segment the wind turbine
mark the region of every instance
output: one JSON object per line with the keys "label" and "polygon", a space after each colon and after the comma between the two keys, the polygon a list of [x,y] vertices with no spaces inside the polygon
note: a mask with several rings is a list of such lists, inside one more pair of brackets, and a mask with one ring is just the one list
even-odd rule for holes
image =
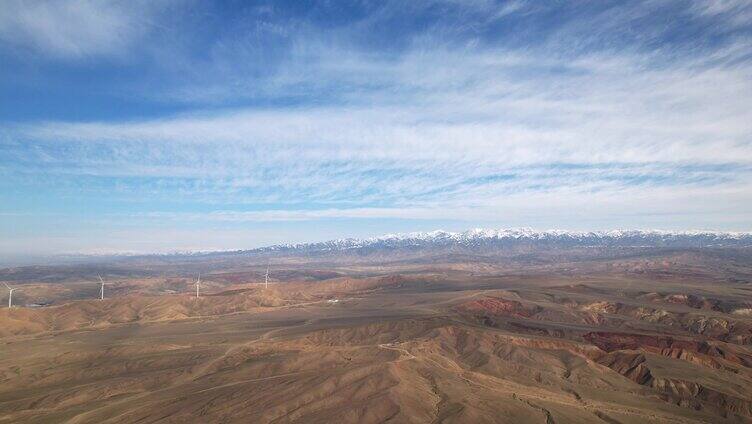
{"label": "wind turbine", "polygon": [[104,300],[104,287],[106,283],[105,283],[100,275],[98,275],[101,285],[100,290],[100,300]]}
{"label": "wind turbine", "polygon": [[265,276],[265,289],[268,289],[268,284],[269,270],[269,266],[267,266],[267,268]]}
{"label": "wind turbine", "polygon": [[198,279],[195,284],[196,288],[196,298],[199,298],[199,294],[200,280],[200,272],[198,275]]}
{"label": "wind turbine", "polygon": [[12,288],[6,283],[3,284],[8,288],[9,292],[8,304],[8,308],[12,308],[12,295],[13,291],[17,290],[17,288]]}

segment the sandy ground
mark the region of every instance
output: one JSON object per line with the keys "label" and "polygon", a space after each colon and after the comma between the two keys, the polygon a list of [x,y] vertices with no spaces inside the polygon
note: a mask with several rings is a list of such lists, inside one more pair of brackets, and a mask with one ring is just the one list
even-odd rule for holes
{"label": "sandy ground", "polygon": [[271,289],[242,285],[198,300],[186,295],[163,296],[135,294],[103,302],[75,301],[53,308],[4,310],[0,320],[15,331],[0,338],[0,422],[56,423],[207,422],[361,422],[436,422],[647,423],[752,422],[752,353],[749,348],[750,317],[735,311],[744,309],[746,285],[684,281],[683,276],[660,280],[599,272],[586,275],[489,275],[422,273],[399,277],[325,280],[319,283],[279,283]]}

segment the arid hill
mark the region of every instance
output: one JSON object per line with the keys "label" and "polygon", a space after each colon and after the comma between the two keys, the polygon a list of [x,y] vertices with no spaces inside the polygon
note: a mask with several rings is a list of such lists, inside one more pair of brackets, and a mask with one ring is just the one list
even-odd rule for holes
{"label": "arid hill", "polygon": [[[53,299],[52,306],[0,308],[0,422],[130,423],[135,422],[214,422],[505,423],[729,423],[752,422],[752,289],[744,280],[752,267],[746,261],[685,253],[654,255],[541,263],[457,262],[449,258],[395,264],[373,263],[359,266],[277,265],[268,288],[257,279],[258,270],[219,269],[203,274],[207,284],[199,299],[186,287],[192,280],[180,275],[113,279],[107,300],[92,300],[90,281],[26,282],[26,302],[37,296]],[[712,265],[693,273],[698,259]]]}

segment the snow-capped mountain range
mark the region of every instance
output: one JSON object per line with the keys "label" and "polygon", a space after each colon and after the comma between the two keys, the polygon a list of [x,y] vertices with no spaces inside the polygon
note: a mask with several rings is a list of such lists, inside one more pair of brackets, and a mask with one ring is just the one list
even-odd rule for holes
{"label": "snow-capped mountain range", "polygon": [[752,247],[752,232],[679,231],[643,230],[623,230],[584,232],[557,230],[537,231],[530,229],[474,229],[462,232],[435,231],[392,234],[364,239],[346,238],[314,243],[282,244],[252,250],[251,252],[279,252],[292,253],[297,252],[336,251],[385,248],[389,249],[431,247],[519,247],[523,246],[560,248],[565,247],[658,247],[691,248],[728,247]]}
{"label": "snow-capped mountain range", "polygon": [[159,253],[135,252],[73,253],[56,257],[64,262],[78,262],[93,258],[160,257],[202,257],[222,255],[293,255],[309,255],[346,253],[365,254],[384,252],[403,253],[409,251],[434,251],[481,254],[493,252],[497,253],[542,250],[592,248],[674,248],[678,249],[695,248],[752,248],[752,232],[688,231],[632,230],[593,231],[589,232],[558,230],[537,231],[525,228],[515,229],[474,229],[461,232],[438,231],[389,234],[365,239],[348,238],[309,243],[282,244],[243,250],[185,250]]}

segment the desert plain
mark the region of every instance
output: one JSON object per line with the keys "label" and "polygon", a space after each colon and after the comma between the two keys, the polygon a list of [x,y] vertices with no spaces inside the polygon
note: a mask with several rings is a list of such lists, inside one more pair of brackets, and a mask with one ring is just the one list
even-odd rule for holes
{"label": "desert plain", "polygon": [[[1,271],[0,279],[20,289],[14,294],[15,308],[0,308],[0,423],[150,423],[155,422],[296,423],[711,423],[752,422],[752,256],[748,250],[651,249],[610,254],[526,255],[510,258],[463,255],[390,258],[277,258],[271,261],[269,283],[265,284],[267,261],[219,260],[214,257],[180,263],[164,261],[12,268]],[[99,299],[98,274],[106,281],[104,301]],[[201,294],[196,298],[195,281],[201,271]]]}

